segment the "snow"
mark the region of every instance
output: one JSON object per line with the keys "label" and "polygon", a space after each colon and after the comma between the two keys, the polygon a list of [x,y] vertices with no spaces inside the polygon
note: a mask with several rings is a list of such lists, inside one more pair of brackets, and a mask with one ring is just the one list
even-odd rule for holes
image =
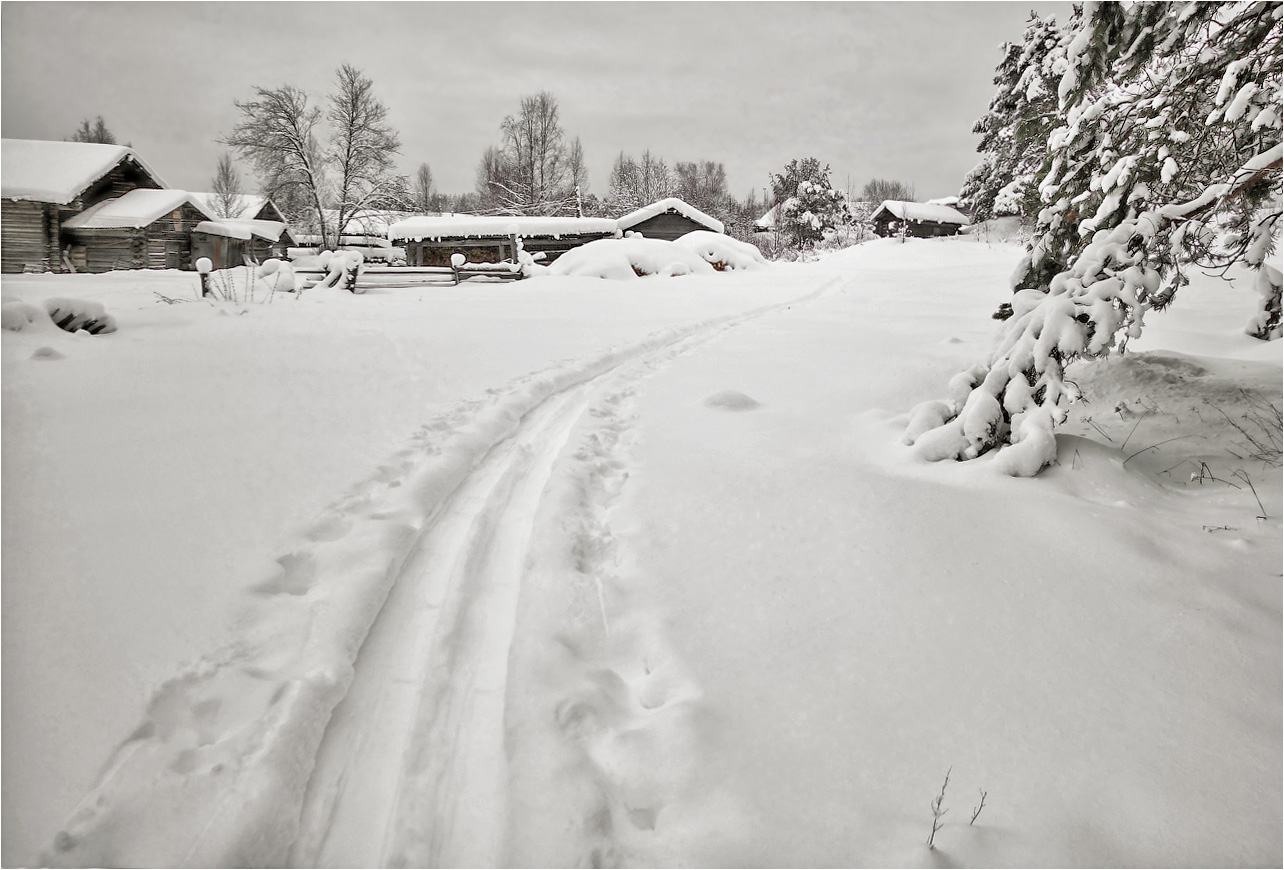
{"label": "snow", "polygon": [[[1034,479],[1009,479],[987,459],[930,464],[900,441],[912,417],[929,427],[946,380],[986,357],[1020,247],[962,238],[871,242],[808,263],[713,274],[614,282],[547,272],[536,281],[352,293],[320,287],[261,303],[200,301],[196,275],[171,271],[3,276],[3,362],[4,863],[94,866],[933,866],[1278,865],[1281,861],[1281,480],[1243,433],[1282,399],[1280,348],[1242,335],[1258,294],[1242,271],[1229,283],[1199,275],[1121,358],[1070,372],[1085,395],[1054,439],[1059,462]],[[102,304],[119,330],[99,337],[62,332],[38,316],[50,296]],[[949,768],[945,823],[929,853],[930,806]],[[656,239],[594,244],[640,252]]]}
{"label": "snow", "polygon": [[236,239],[248,240],[256,236],[272,242],[279,241],[287,226],[280,222],[265,220],[241,219],[223,219],[221,220],[204,221],[194,226],[194,231]]}
{"label": "snow", "polygon": [[64,221],[63,228],[71,229],[138,228],[147,226],[163,216],[180,208],[185,202],[200,210],[200,206],[192,196],[184,191],[174,190],[134,189],[121,196],[98,203]]}
{"label": "snow", "polygon": [[559,237],[567,235],[597,234],[610,235],[616,233],[617,225],[613,219],[563,217],[451,215],[447,216],[424,216],[412,217],[388,225],[387,236],[390,240],[436,240],[444,238],[506,238],[515,233],[524,237]]}
{"label": "snow", "polygon": [[729,237],[719,232],[698,230],[687,233],[675,240],[674,244],[682,248],[692,251],[719,270],[738,270],[767,268],[768,263],[756,246]]}
{"label": "snow", "polygon": [[943,205],[898,201],[884,201],[872,215],[871,219],[877,218],[879,214],[885,211],[898,220],[923,221],[965,225],[969,223],[967,216],[953,208]]}
{"label": "snow", "polygon": [[[270,201],[266,196],[247,194],[238,194],[237,211],[230,219],[243,220],[253,220],[259,212]],[[212,216],[218,213],[222,198],[217,194],[210,192],[193,192],[192,196],[199,202],[201,210]]]}
{"label": "snow", "polygon": [[128,157],[137,162],[159,183],[164,184],[131,148],[123,146],[69,142],[11,139],[5,138],[0,143],[0,157],[3,167],[0,198],[66,204]]}
{"label": "snow", "polygon": [[666,240],[635,236],[621,239],[601,239],[577,247],[564,254],[548,267],[530,267],[534,276],[575,276],[619,280],[630,280],[640,277],[653,276],[672,277],[713,273],[714,268],[694,246],[686,246]]}
{"label": "snow", "polygon": [[201,221],[193,228],[193,232],[247,241],[251,239],[253,235],[249,228],[239,221],[225,220]]}
{"label": "snow", "polygon": [[724,226],[721,222],[678,198],[670,197],[658,201],[622,217],[618,221],[618,226],[621,231],[628,230],[645,221],[670,211],[680,214],[718,233],[724,233]]}

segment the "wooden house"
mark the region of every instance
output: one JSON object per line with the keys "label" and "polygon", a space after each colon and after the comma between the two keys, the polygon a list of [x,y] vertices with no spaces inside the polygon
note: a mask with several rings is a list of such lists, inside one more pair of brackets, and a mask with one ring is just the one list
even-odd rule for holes
{"label": "wooden house", "polygon": [[387,235],[392,244],[405,249],[407,266],[450,266],[453,253],[463,254],[470,263],[516,262],[518,239],[526,253],[544,253],[543,263],[549,263],[568,250],[591,241],[617,236],[617,221],[603,218],[449,215],[411,217],[388,226]]}
{"label": "wooden house", "polygon": [[883,201],[870,217],[876,234],[886,237],[898,235],[903,228],[906,235],[920,238],[955,235],[970,222],[967,216],[953,208],[945,205],[899,201]]}
{"label": "wooden house", "polygon": [[189,192],[167,189],[134,189],[121,196],[99,202],[62,222],[62,235],[68,260],[75,270],[97,273],[118,269],[193,269],[192,234],[194,227],[209,219]]}
{"label": "wooden house", "polygon": [[0,146],[3,170],[0,174],[0,270],[7,273],[27,271],[70,271],[74,247],[64,231],[65,221],[106,200],[122,196],[134,190],[162,189],[166,186],[132,149],[124,146],[68,142],[4,139]]}
{"label": "wooden house", "polygon": [[725,229],[722,223],[676,197],[671,197],[649,205],[619,219],[616,224],[622,233],[635,232],[645,237],[672,241],[692,231],[703,230],[724,233]]}

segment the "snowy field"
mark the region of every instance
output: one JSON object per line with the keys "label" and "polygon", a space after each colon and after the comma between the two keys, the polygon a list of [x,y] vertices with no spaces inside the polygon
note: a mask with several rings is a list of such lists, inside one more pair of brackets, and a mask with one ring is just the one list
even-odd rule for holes
{"label": "snowy field", "polygon": [[[1277,866],[1281,865],[1281,474],[1256,445],[1281,402],[1281,348],[1241,334],[1256,301],[1249,282],[1199,278],[1124,357],[1076,371],[1087,398],[1059,434],[1059,464],[1033,480],[1002,477],[987,462],[923,464],[899,441],[911,406],[944,395],[949,377],[985,358],[1019,247],[964,239],[875,241],[815,262],[731,273],[614,281],[551,275],[515,283],[348,293],[319,290],[244,306],[198,302],[195,274],[166,272],[4,277],[4,301],[66,296],[102,302],[120,325],[113,335],[66,334],[49,324],[3,335],[3,863],[81,866]],[[925,844],[946,771],[943,827]]]}

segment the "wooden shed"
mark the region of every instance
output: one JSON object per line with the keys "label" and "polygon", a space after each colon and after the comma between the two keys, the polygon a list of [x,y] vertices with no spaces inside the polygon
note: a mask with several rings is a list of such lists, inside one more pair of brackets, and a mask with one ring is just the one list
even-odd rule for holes
{"label": "wooden shed", "polygon": [[6,273],[29,271],[70,271],[70,241],[64,232],[65,221],[100,203],[138,189],[160,189],[166,186],[132,149],[124,146],[32,140],[4,139],[0,146],[4,166],[0,183],[0,270]]}
{"label": "wooden shed", "polygon": [[722,223],[678,198],[671,197],[652,204],[623,217],[616,222],[622,232],[635,232],[645,237],[672,241],[692,231],[705,230],[724,233],[725,229]]}
{"label": "wooden shed", "polygon": [[472,263],[516,262],[516,243],[520,238],[523,250],[531,254],[544,253],[543,263],[552,262],[568,250],[594,240],[614,237],[617,232],[617,221],[602,218],[452,215],[411,217],[388,226],[388,238],[392,244],[405,249],[407,266],[449,266],[452,254],[461,253]]}
{"label": "wooden shed", "polygon": [[192,269],[192,230],[200,223],[209,219],[188,191],[137,189],[118,197],[100,202],[62,222],[62,235],[67,244],[68,259],[77,271],[102,272],[118,269]]}
{"label": "wooden shed", "polygon": [[898,201],[884,201],[872,215],[870,219],[877,234],[884,237],[897,235],[903,227],[906,235],[919,238],[954,235],[970,223],[967,216],[947,205]]}
{"label": "wooden shed", "polygon": [[249,262],[262,263],[265,259],[286,257],[288,248],[294,245],[294,240],[284,222],[248,219],[244,220],[226,219],[215,221],[206,220],[195,225],[192,230],[191,256],[193,261],[202,257],[208,257],[216,269],[230,268]]}

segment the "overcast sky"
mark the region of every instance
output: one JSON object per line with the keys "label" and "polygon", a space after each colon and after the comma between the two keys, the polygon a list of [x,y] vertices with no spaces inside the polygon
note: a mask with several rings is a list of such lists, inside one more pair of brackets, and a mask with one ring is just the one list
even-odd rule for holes
{"label": "overcast sky", "polygon": [[320,99],[329,91],[338,65],[350,62],[371,77],[402,140],[401,168],[408,174],[427,161],[442,192],[471,191],[477,162],[521,97],[545,89],[557,96],[567,136],[580,136],[590,171],[590,191],[605,194],[612,160],[621,150],[637,156],[646,148],[670,161],[712,159],[726,164],[731,192],[742,198],[792,158],[814,156],[832,166],[835,184],[859,187],[874,176],[906,181],[922,199],[955,194],[976,158],[972,125],[988,106],[1001,42],[1019,40],[1030,10],[1068,19],[1070,3],[823,3],[499,2],[447,3],[45,3],[5,2],[0,5],[3,79],[0,108],[4,138],[69,138],[83,119],[101,114],[121,142],[129,141],[171,187],[206,191],[222,148],[216,141],[237,123],[234,101],[252,98],[254,86],[295,85]]}

